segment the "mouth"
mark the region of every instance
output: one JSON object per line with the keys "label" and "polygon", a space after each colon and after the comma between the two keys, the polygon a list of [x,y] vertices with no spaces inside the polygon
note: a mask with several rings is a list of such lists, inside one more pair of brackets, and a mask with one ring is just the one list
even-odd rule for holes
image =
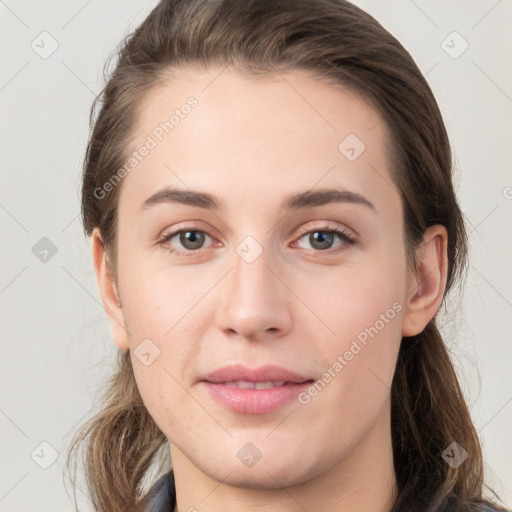
{"label": "mouth", "polygon": [[257,369],[252,369],[242,365],[231,365],[215,371],[207,375],[200,383],[215,401],[231,411],[244,414],[265,414],[281,408],[309,386],[315,380],[280,367],[268,365]]}

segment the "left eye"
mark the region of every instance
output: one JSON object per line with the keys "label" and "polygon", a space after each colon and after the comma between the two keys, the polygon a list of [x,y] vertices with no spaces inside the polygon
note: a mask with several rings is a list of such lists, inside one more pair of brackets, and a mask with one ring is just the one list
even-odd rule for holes
{"label": "left eye", "polygon": [[341,230],[330,228],[332,229],[314,229],[306,232],[300,237],[300,241],[305,238],[311,246],[306,248],[320,251],[324,251],[329,249],[333,246],[334,240],[337,236],[342,242],[338,245],[353,244],[354,240],[348,234]]}

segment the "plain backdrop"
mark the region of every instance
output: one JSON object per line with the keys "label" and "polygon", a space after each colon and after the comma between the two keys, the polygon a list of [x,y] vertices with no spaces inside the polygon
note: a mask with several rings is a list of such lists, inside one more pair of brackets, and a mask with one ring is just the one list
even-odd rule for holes
{"label": "plain backdrop", "polygon": [[[88,135],[88,119],[90,104],[103,85],[103,63],[121,39],[143,19],[155,3],[148,0],[67,0],[40,2],[21,0],[0,0],[1,71],[0,75],[1,129],[1,184],[0,195],[1,259],[0,290],[1,321],[0,414],[0,511],[73,511],[73,505],[65,489],[63,472],[66,449],[75,426],[85,419],[111,370],[116,351],[99,297],[93,271],[89,242],[82,234],[79,213],[80,170]],[[512,299],[511,241],[512,179],[511,167],[512,123],[512,0],[392,0],[357,1],[403,43],[426,76],[442,109],[457,164],[456,188],[470,227],[471,261],[463,301],[456,305],[456,318],[443,328],[483,445],[488,481],[510,508],[512,504],[512,360],[511,325]],[[86,497],[78,491],[83,510],[91,510]]]}

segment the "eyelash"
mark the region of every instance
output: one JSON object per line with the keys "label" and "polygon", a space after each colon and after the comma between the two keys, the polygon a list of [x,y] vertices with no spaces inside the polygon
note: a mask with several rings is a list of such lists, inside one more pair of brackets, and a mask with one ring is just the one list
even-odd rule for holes
{"label": "eyelash", "polygon": [[[190,231],[203,233],[212,238],[207,232],[201,229],[191,226],[192,227],[183,228],[166,235],[158,241],[158,244],[164,247],[169,252],[178,256],[193,257],[202,249],[184,251],[171,248],[166,245],[169,241],[177,235]],[[325,226],[318,228],[300,228],[300,235],[297,240],[299,240],[307,234],[318,232],[322,232],[336,235],[347,245],[352,245],[356,243],[356,240],[344,230],[338,228]],[[339,245],[338,248],[333,250],[332,249],[320,250],[311,249],[313,252],[323,254],[330,254],[339,252]]]}

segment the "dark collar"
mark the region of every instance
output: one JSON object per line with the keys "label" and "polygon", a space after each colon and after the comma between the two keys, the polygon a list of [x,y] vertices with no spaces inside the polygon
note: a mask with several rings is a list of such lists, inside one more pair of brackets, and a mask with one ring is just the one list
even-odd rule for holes
{"label": "dark collar", "polygon": [[152,487],[144,499],[145,507],[145,512],[173,512],[176,503],[175,484],[173,471],[171,470],[158,479],[156,483]]}

